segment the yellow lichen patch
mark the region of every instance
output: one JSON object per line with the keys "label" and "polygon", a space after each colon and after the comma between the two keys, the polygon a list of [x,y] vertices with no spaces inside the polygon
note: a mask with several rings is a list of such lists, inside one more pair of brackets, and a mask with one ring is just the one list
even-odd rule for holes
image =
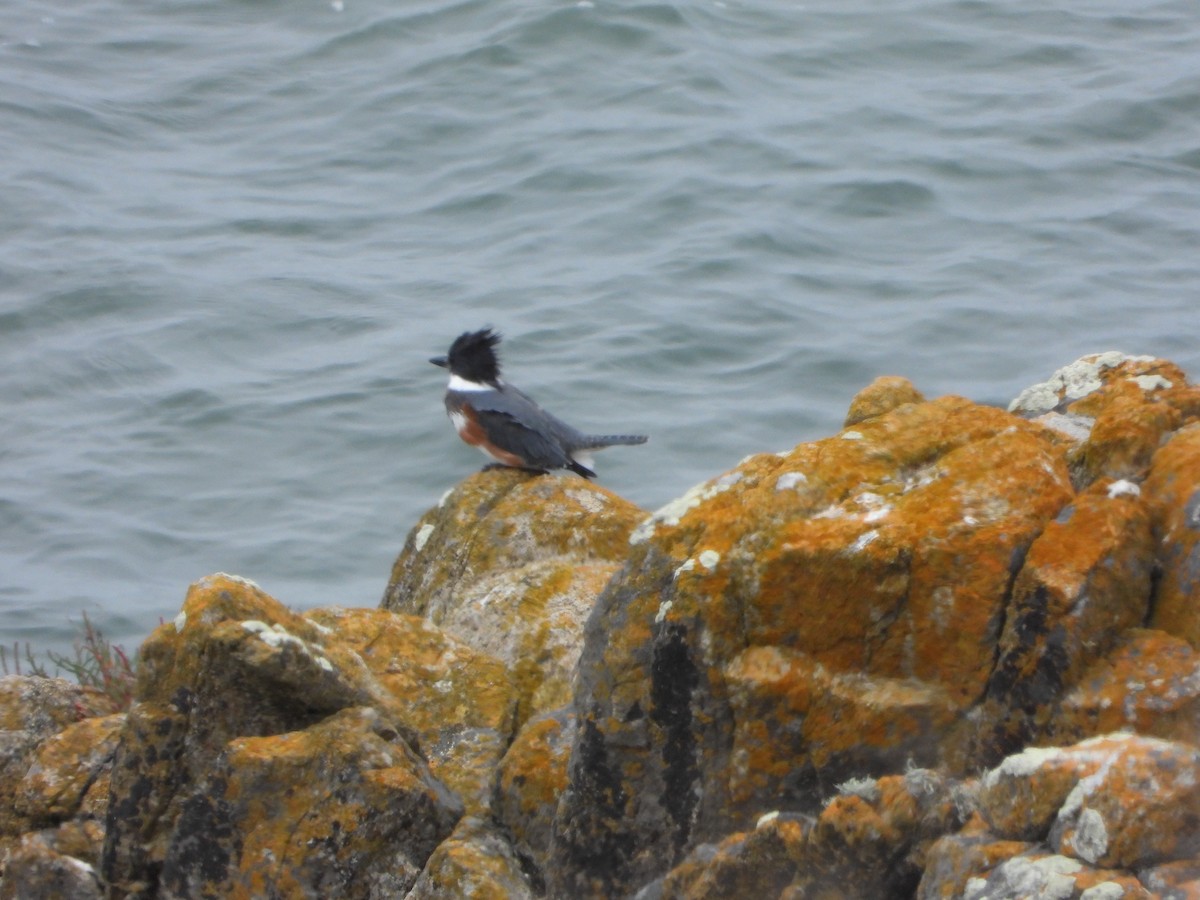
{"label": "yellow lichen patch", "polygon": [[430,613],[436,621],[439,610],[470,590],[470,584],[477,579],[552,557],[565,557],[578,562],[621,560],[627,551],[630,532],[645,515],[641,509],[600,486],[580,479],[537,475],[515,470],[493,470],[475,474],[458,485],[438,506],[426,513],[414,529],[396,562],[382,603],[385,608],[412,613]]}
{"label": "yellow lichen patch", "polygon": [[[818,783],[831,784],[855,772],[885,771],[922,757],[936,759],[938,742],[957,714],[948,698],[920,682],[834,674],[808,656],[786,648],[752,647],[735,658],[724,672],[734,719],[730,790],[735,804],[749,808],[783,799],[774,793],[803,772]],[[791,803],[813,803],[813,795],[789,797]]]}
{"label": "yellow lichen patch", "polygon": [[925,398],[908,379],[896,376],[881,376],[855,395],[850,405],[844,424],[848,427],[889,412],[898,407],[907,404],[924,402]]}
{"label": "yellow lichen patch", "polygon": [[394,714],[415,732],[435,774],[450,785],[473,810],[486,803],[492,771],[511,736],[517,700],[514,683],[503,662],[465,644],[421,618],[378,610],[333,608],[305,613],[311,620],[330,630],[365,663],[374,678],[391,697]]}
{"label": "yellow lichen patch", "polygon": [[467,817],[462,820],[454,833],[435,850],[407,900],[531,900],[535,896],[523,872],[520,864],[502,836],[494,832],[483,821]]}
{"label": "yellow lichen patch", "polygon": [[115,752],[118,736],[126,718],[122,713],[108,716],[85,719],[66,728],[43,742],[39,747],[17,790],[14,804],[18,811],[27,816],[35,826],[43,827],[79,813],[86,792]]}
{"label": "yellow lichen patch", "polygon": [[460,811],[446,804],[449,796],[430,778],[423,764],[373,711],[349,708],[302,732],[241,739],[231,742],[204,791],[189,801],[181,828],[208,822],[209,832],[190,844],[177,844],[165,864],[163,877],[169,891],[204,879],[205,894],[235,897],[336,895],[371,897],[373,885],[392,884],[394,890],[405,890],[441,836],[448,834]]}
{"label": "yellow lichen patch", "polygon": [[1072,458],[1081,471],[1079,482],[1089,484],[1102,477],[1117,479],[1140,479],[1144,477],[1153,457],[1164,437],[1179,425],[1182,415],[1166,402],[1148,397],[1131,385],[1128,390],[1113,397],[1100,409],[1087,440]]}

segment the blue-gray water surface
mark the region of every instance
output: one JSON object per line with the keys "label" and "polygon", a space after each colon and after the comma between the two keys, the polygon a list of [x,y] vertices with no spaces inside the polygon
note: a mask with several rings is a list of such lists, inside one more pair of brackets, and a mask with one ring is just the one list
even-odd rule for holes
{"label": "blue-gray water surface", "polygon": [[1016,0],[537,2],[526,0],[25,0],[0,7],[0,641],[66,647],[83,612],[127,646],[176,612],[189,582],[218,569],[246,576],[290,606],[377,604],[396,553],[417,516],[483,460],[455,438],[440,406],[445,374],[426,362],[462,330],[491,324],[505,332],[507,375],[551,410],[586,430],[648,432],[651,443],[600,456],[601,483],[651,509],[754,452],[783,449],[836,431],[853,394],[880,373],[908,376],[929,396],[952,392],[999,404],[1084,353],[1112,349],[1165,356],[1200,374],[1200,7],[1194,0],[1051,3]]}

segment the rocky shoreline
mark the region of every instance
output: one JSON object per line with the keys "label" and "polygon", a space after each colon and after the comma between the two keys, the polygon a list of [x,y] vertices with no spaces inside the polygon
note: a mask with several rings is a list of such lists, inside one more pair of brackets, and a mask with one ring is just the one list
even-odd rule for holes
{"label": "rocky shoreline", "polygon": [[1084,358],[1024,392],[1007,412],[953,396],[927,400],[905,379],[881,378],[855,397],[841,433],[782,452],[753,456],[651,515],[584,479],[492,470],[466,478],[412,528],[378,609],[325,608],[295,613],[248,581],[219,573],[194,584],[179,615],[144,642],[132,709],[114,713],[96,693],[59,679],[0,678],[0,898],[97,898],[806,898],[1200,898],[1200,393],[1170,361],[1110,353]]}

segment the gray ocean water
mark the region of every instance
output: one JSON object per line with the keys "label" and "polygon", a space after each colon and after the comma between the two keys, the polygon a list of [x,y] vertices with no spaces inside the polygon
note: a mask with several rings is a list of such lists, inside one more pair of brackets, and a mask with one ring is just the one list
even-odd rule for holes
{"label": "gray ocean water", "polygon": [[506,333],[507,376],[553,411],[584,429],[646,431],[652,442],[599,457],[601,483],[651,509],[754,452],[777,450],[836,431],[853,394],[880,373],[906,375],[930,396],[952,392],[999,404],[1084,353],[1110,349],[1167,356],[1200,377],[1200,6],[1194,0],[1054,2],[1019,0],[552,2],[513,0],[21,0],[0,6],[0,641],[65,647],[84,613],[127,646],[177,611],[189,581],[216,570],[242,574],[291,606],[377,604],[394,557],[417,516],[483,460],[456,440],[440,406],[445,374],[426,362],[462,330],[492,324]]}

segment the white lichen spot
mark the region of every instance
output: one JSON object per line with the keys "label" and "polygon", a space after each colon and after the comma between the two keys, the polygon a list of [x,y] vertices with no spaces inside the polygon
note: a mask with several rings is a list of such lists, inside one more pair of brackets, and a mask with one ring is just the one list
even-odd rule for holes
{"label": "white lichen spot", "polygon": [[772,823],[778,819],[781,813],[777,810],[768,812],[760,816],[756,822],[755,829],[760,829]]}
{"label": "white lichen spot", "polygon": [[1058,370],[1045,382],[1027,388],[1008,406],[1009,412],[1021,412],[1035,415],[1048,412],[1058,406],[1060,399],[1076,400],[1088,395],[1101,387],[1100,372],[1128,361],[1150,362],[1154,357],[1144,356],[1129,356],[1117,351],[1110,351],[1086,356]]}
{"label": "white lichen spot", "polygon": [[1035,897],[1041,900],[1066,900],[1074,894],[1075,881],[1072,875],[1082,869],[1082,864],[1075,860],[1059,855],[1033,859],[1021,856],[1011,858],[996,868],[989,883],[999,880],[999,896],[1012,897]]}
{"label": "white lichen spot", "polygon": [[881,795],[880,789],[877,780],[869,777],[855,777],[836,785],[839,794],[855,796],[870,803],[874,803],[878,801]]}
{"label": "white lichen spot", "polygon": [[691,557],[674,570],[673,576],[673,580],[677,580],[682,574],[695,570],[696,560]]}
{"label": "white lichen spot", "polygon": [[849,551],[855,553],[860,552],[880,537],[880,533],[876,528],[860,535],[849,548]]}
{"label": "white lichen spot", "polygon": [[667,600],[660,604],[655,617],[655,623],[661,623],[666,617],[673,605],[673,601]]}
{"label": "white lichen spot", "polygon": [[798,485],[807,483],[808,480],[806,474],[799,472],[787,472],[780,475],[776,480],[775,487],[776,491],[792,490]]}
{"label": "white lichen spot", "polygon": [[301,639],[287,632],[282,626],[277,624],[273,626],[258,620],[246,620],[241,623],[243,629],[258,636],[264,643],[276,649],[286,644],[296,645],[302,649],[307,650],[306,646]]}
{"label": "white lichen spot", "polygon": [[1094,864],[1106,853],[1108,844],[1107,828],[1100,812],[1093,808],[1086,808],[1081,811],[1077,820],[1075,832],[1069,842],[1081,859]]}
{"label": "white lichen spot", "polygon": [[416,552],[420,552],[423,548],[435,529],[434,525],[430,523],[426,523],[419,529],[414,538],[414,548]]}
{"label": "white lichen spot", "polygon": [[742,472],[734,471],[713,480],[696,485],[680,497],[668,503],[652,514],[633,531],[629,539],[630,545],[637,545],[647,540],[655,534],[657,527],[661,524],[671,527],[678,525],[683,516],[713,497],[728,490],[742,479]]}
{"label": "white lichen spot", "polygon": [[986,879],[976,877],[972,877],[967,880],[963,894],[964,900],[973,900],[981,895],[986,890],[988,883]]}
{"label": "white lichen spot", "polygon": [[1122,479],[1113,482],[1108,488],[1107,494],[1110,499],[1114,499],[1121,496],[1125,496],[1140,497],[1140,486],[1128,480]]}
{"label": "white lichen spot", "polygon": [[255,590],[261,591],[260,586],[250,579],[240,576],[223,572],[218,572],[202,580],[202,583],[210,583],[212,579],[226,579],[243,585]]}
{"label": "white lichen spot", "polygon": [[1129,378],[1144,391],[1150,392],[1160,389],[1168,389],[1174,386],[1172,382],[1157,374],[1147,374],[1149,375],[1135,376]]}
{"label": "white lichen spot", "polygon": [[437,503],[437,508],[442,509],[445,505],[445,504],[452,494],[455,489],[451,488],[445,491],[440,497]]}
{"label": "white lichen spot", "polygon": [[1106,881],[1088,888],[1081,893],[1079,900],[1120,900],[1127,895],[1124,887],[1117,882]]}
{"label": "white lichen spot", "polygon": [[328,659],[322,656],[316,656],[315,659],[317,665],[327,672],[333,672],[333,665]]}
{"label": "white lichen spot", "polygon": [[884,506],[870,511],[863,517],[863,521],[867,523],[873,523],[884,518],[891,512],[891,506]]}
{"label": "white lichen spot", "polygon": [[305,621],[321,634],[324,636],[332,635],[334,630],[322,624],[306,617]]}
{"label": "white lichen spot", "polygon": [[608,498],[603,494],[594,490],[567,490],[566,495],[577,503],[589,513],[597,514],[602,512],[608,507]]}
{"label": "white lichen spot", "polygon": [[967,514],[969,515],[964,515],[962,520],[965,525],[973,527],[977,525],[979,521],[977,517]]}
{"label": "white lichen spot", "polygon": [[181,610],[179,614],[174,619],[174,626],[177,633],[181,633],[186,626],[187,620],[187,615],[185,611]]}
{"label": "white lichen spot", "polygon": [[700,553],[698,557],[698,562],[706,569],[711,571],[716,567],[720,560],[720,553],[710,549]]}
{"label": "white lichen spot", "polygon": [[1053,763],[1062,756],[1063,751],[1055,746],[1046,748],[1030,748],[1006,758],[996,767],[986,772],[983,777],[983,787],[988,790],[993,789],[1002,779],[1015,778],[1027,778],[1047,764]]}
{"label": "white lichen spot", "polygon": [[863,440],[864,436],[861,432],[852,430],[850,431],[845,431],[839,436],[842,440],[855,441]]}

